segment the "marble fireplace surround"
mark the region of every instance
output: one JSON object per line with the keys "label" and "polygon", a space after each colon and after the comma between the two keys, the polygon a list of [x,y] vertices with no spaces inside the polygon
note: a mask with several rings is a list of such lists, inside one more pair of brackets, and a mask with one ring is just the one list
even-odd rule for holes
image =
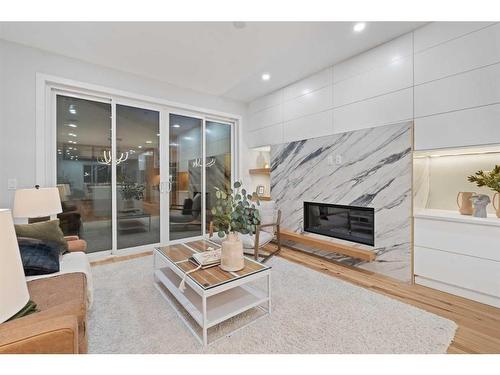
{"label": "marble fireplace surround", "polygon": [[[348,243],[357,247],[374,251],[377,255],[375,261],[369,263],[337,254],[330,254],[312,249],[302,248],[331,259],[406,281],[411,279],[411,214],[412,184],[412,122],[406,122],[397,124],[354,131],[271,146],[271,195],[282,212],[282,228],[299,233],[303,232],[303,201],[369,207],[373,207],[375,211],[375,247],[358,244]],[[341,240],[309,233],[303,234],[329,241],[347,243]],[[337,156],[341,156],[341,163],[337,164]]]}

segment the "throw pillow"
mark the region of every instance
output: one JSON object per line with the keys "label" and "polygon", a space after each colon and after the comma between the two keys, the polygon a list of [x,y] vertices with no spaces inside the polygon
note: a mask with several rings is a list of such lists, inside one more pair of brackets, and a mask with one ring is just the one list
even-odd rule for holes
{"label": "throw pillow", "polygon": [[33,238],[45,241],[55,242],[55,243],[59,244],[60,253],[65,253],[68,249],[67,241],[65,240],[64,235],[59,225],[59,220],[50,220],[52,221],[39,222],[31,224],[19,224],[15,225],[16,233],[18,237],[22,237]]}
{"label": "throw pillow", "polygon": [[60,247],[58,243],[31,238],[18,237],[18,243],[24,270],[26,276],[42,275],[59,272],[60,268],[59,260],[60,254],[59,249]]}

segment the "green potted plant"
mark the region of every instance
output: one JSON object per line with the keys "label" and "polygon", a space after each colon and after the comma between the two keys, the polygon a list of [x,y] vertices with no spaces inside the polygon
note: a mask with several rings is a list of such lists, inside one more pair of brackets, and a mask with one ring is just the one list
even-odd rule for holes
{"label": "green potted plant", "polygon": [[227,238],[222,242],[221,263],[221,268],[226,271],[237,271],[244,268],[243,247],[239,234],[254,234],[256,230],[256,226],[260,223],[260,214],[257,208],[260,203],[256,193],[248,194],[246,189],[242,188],[241,182],[236,181],[232,189],[224,191],[216,187],[216,201],[214,206],[211,211],[215,230],[220,238]]}
{"label": "green potted plant", "polygon": [[493,197],[493,204],[496,210],[496,214],[499,219],[500,217],[500,203],[497,207],[495,204],[497,196],[500,196],[500,165],[495,165],[492,171],[485,171],[481,170],[477,171],[474,175],[468,176],[468,181],[474,183],[479,187],[487,187],[494,191],[495,193]]}
{"label": "green potted plant", "polygon": [[144,199],[144,194],[145,186],[126,178],[120,178],[121,185],[120,190],[121,196],[123,200],[125,209],[129,209],[133,208],[134,204],[134,200],[140,201]]}

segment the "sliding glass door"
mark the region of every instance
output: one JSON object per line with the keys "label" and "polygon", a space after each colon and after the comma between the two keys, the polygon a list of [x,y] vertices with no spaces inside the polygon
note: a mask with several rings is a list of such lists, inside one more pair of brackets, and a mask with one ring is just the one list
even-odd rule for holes
{"label": "sliding glass door", "polygon": [[64,212],[59,215],[61,226],[65,235],[77,235],[88,242],[88,252],[112,250],[135,249],[165,242],[203,236],[208,230],[216,188],[228,190],[231,186],[234,173],[233,142],[234,124],[210,119],[194,113],[177,112],[166,107],[145,105],[135,102],[101,98],[63,92],[54,92],[57,148],[56,155],[56,182],[59,189]]}
{"label": "sliding glass door", "polygon": [[203,119],[170,113],[169,118],[169,177],[170,181],[169,202],[169,233],[170,241],[190,237],[201,236],[203,232],[202,228],[203,214],[203,198],[202,175],[203,136],[202,131]]}
{"label": "sliding glass door", "polygon": [[227,192],[231,188],[232,182],[232,125],[228,123],[216,122],[207,120],[205,124],[205,134],[206,156],[205,170],[206,202],[206,230],[209,230],[208,226],[211,220],[211,209],[215,201],[215,194],[216,188]]}
{"label": "sliding glass door", "polygon": [[68,96],[57,95],[56,103],[57,153],[57,185],[59,189],[63,211],[58,217],[60,221],[60,225],[65,235],[77,235],[87,241],[91,252],[112,249],[112,173],[111,164],[102,162],[102,157],[111,151],[111,102],[84,99]]}
{"label": "sliding glass door", "polygon": [[116,104],[116,185],[117,193],[116,197],[117,205],[117,248],[122,249],[151,244],[160,243],[160,154],[159,148],[160,140],[160,113],[157,111]]}

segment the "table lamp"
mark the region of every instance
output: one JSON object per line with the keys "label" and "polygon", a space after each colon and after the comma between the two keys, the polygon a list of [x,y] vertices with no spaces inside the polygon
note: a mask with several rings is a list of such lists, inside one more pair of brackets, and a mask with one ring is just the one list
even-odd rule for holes
{"label": "table lamp", "polygon": [[7,209],[0,209],[0,323],[4,322],[12,317],[25,307],[29,301],[29,294],[21,259],[16,235],[13,223],[11,211]]}
{"label": "table lamp", "polygon": [[61,199],[60,200],[59,190],[57,187],[45,188],[41,188],[37,185],[31,189],[22,189],[16,190],[15,194],[13,212],[13,216],[16,218],[36,218],[54,215],[62,212]]}

